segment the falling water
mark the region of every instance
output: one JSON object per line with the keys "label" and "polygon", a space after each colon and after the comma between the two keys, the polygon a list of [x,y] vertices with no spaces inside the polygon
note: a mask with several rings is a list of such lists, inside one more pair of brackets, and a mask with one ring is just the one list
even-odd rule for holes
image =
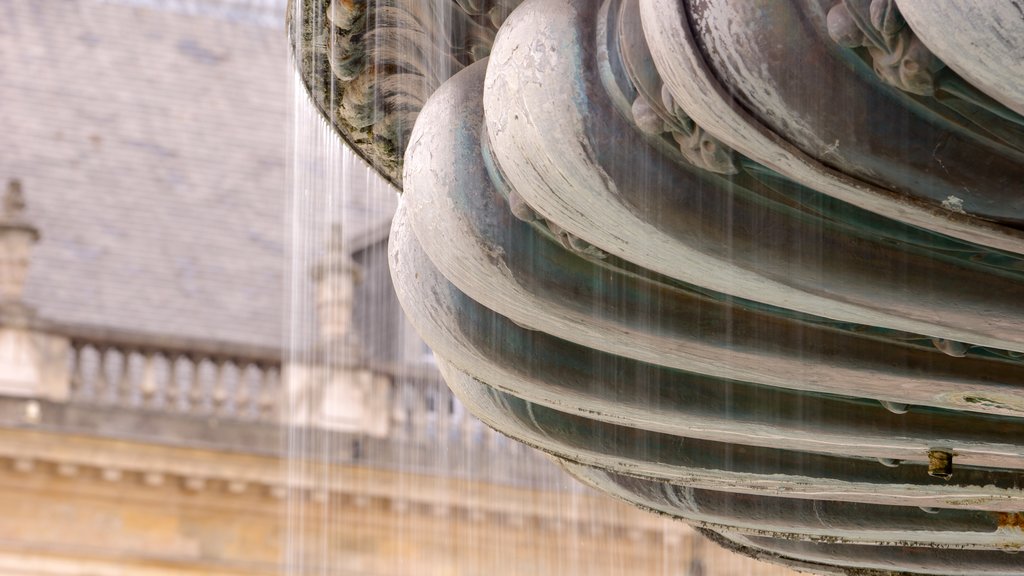
{"label": "falling water", "polygon": [[[288,574],[433,575],[567,575],[612,574],[700,575],[749,573],[750,559],[730,558],[682,524],[636,510],[580,485],[544,456],[487,428],[460,405],[441,379],[427,349],[399,314],[386,269],[386,230],[401,194],[345,145],[313,104],[300,77],[292,76],[291,197],[286,223],[290,239],[287,320],[287,520],[285,559]],[[455,71],[450,58],[422,57],[422,86],[408,92],[428,95]],[[423,0],[432,2],[436,35],[448,38],[445,8],[452,0]],[[356,309],[348,311],[349,278],[354,278]],[[303,16],[297,4],[292,9],[293,26],[300,26]],[[760,574],[785,574],[787,570],[764,567]],[[384,114],[375,99],[371,117]],[[332,110],[341,104],[332,101],[325,107]],[[407,136],[408,126],[395,131]]]}

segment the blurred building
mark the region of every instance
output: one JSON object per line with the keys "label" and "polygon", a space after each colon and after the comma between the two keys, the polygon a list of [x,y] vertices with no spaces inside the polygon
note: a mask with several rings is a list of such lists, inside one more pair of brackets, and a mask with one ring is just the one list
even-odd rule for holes
{"label": "blurred building", "polygon": [[572,486],[552,464],[467,417],[448,392],[397,308],[386,267],[387,228],[394,199],[347,194],[338,231],[323,240],[342,246],[310,266],[310,289],[351,286],[354,297],[334,302],[335,289],[319,293],[320,339],[351,338],[352,353],[326,365],[313,354],[287,353],[286,227],[290,89],[280,2],[190,1],[0,0],[0,180],[7,186],[0,235],[0,574],[42,575],[330,573],[375,576],[406,574],[553,574],[570,569],[589,574],[750,574],[757,567],[703,542],[689,529]]}

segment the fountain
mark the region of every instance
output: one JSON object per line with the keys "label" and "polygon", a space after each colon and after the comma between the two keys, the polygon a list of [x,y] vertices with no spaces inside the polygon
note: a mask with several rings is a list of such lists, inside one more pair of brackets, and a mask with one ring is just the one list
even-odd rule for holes
{"label": "fountain", "polygon": [[435,353],[449,388],[486,424],[552,456],[579,480],[637,506],[685,520],[727,548],[806,571],[827,574],[1015,574],[1021,571],[1022,526],[1024,450],[1024,307],[1024,206],[1015,187],[1024,177],[1024,107],[1019,82],[1024,45],[1019,0],[996,0],[984,7],[943,0],[603,0],[293,1],[290,30],[299,80],[326,121],[375,171],[403,190],[389,245],[392,272],[405,312]]}

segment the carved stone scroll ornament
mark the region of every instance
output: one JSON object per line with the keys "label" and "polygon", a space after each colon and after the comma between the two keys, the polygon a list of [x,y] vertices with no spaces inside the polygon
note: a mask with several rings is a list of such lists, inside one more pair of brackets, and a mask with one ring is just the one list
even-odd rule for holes
{"label": "carved stone scroll ornament", "polygon": [[934,96],[936,72],[946,67],[917,37],[904,20],[893,0],[845,0],[830,9],[827,17],[828,31],[834,41],[847,48],[865,48],[871,58],[874,71],[883,81],[904,91],[923,96]]}
{"label": "carved stone scroll ornament", "polygon": [[555,223],[538,215],[514,189],[509,189],[508,194],[509,208],[513,215],[520,220],[540,227],[556,239],[562,247],[581,255],[604,260],[607,256],[605,252],[582,239],[570,233]]}
{"label": "carved stone scroll ornament", "polygon": [[402,158],[415,119],[427,98],[448,78],[466,66],[488,56],[497,28],[521,0],[292,0],[288,15],[297,68],[315,104],[351,147],[388,180],[400,186]]}
{"label": "carved stone scroll ornament", "polygon": [[685,161],[696,168],[719,174],[730,175],[738,173],[738,165],[734,152],[697,123],[679,106],[661,78],[650,56],[640,20],[639,8],[636,2],[606,2],[600,19],[607,29],[606,44],[597,57],[605,62],[601,65],[606,68],[605,86],[612,98],[632,102],[629,112],[636,126],[643,132],[652,136],[669,138]]}
{"label": "carved stone scroll ornament", "polygon": [[970,2],[962,0],[896,0],[901,13],[915,33],[951,70],[956,72],[964,81],[1019,115],[1024,114],[1024,84],[1020,80],[1024,75],[1024,45],[1013,40],[1024,37],[1024,4],[1019,0],[986,0],[982,2]]}
{"label": "carved stone scroll ornament", "polygon": [[661,92],[662,104],[669,113],[670,117],[668,121],[663,120],[654,107],[642,94],[637,96],[633,103],[632,112],[634,121],[641,130],[652,135],[670,134],[686,161],[695,167],[724,175],[736,174],[738,170],[732,150],[723,144],[698,125],[676,104],[669,91],[663,85]]}
{"label": "carved stone scroll ornament", "polygon": [[[716,0],[685,2],[678,0],[638,0],[647,44],[661,79],[682,107],[697,122],[740,155],[808,188],[887,218],[964,241],[1017,254],[1024,254],[1024,237],[1017,228],[1001,224],[1014,221],[1017,198],[998,179],[1019,169],[1014,136],[1017,126],[991,110],[957,96],[972,93],[969,86],[949,70],[939,69],[937,97],[900,96],[883,81],[868,76],[850,62],[853,51],[837,50],[827,31],[826,10],[810,0],[792,2]],[[873,122],[850,122],[842,115],[820,113],[826,101],[871,118]],[[832,80],[821,84],[818,72],[795,73],[793,62],[805,62],[826,71]],[[940,205],[951,195],[964,200],[965,215]],[[903,138],[891,138],[892,126],[902,126]],[[870,23],[870,2],[860,2],[864,13]],[[866,50],[858,47],[856,57],[870,60]],[[821,18],[807,18],[817,10]]]}
{"label": "carved stone scroll ornament", "polygon": [[[832,7],[827,16],[828,32],[834,41],[845,48],[854,49],[864,48],[878,77],[884,82],[910,94],[927,97],[942,105],[932,109],[946,117],[972,125],[974,134],[1024,152],[1024,117],[953,71],[922,41],[903,16],[895,0],[844,0]],[[986,9],[978,4],[978,11]],[[1011,48],[1013,42],[1005,42]]]}

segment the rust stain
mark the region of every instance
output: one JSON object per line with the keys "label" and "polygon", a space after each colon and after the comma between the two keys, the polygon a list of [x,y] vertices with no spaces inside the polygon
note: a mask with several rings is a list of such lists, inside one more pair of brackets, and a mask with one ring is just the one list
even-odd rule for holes
{"label": "rust stain", "polygon": [[929,476],[936,477],[947,481],[953,476],[953,453],[943,450],[931,450],[928,454],[929,459],[927,472]]}
{"label": "rust stain", "polygon": [[1016,512],[1018,513],[997,512],[998,526],[1000,529],[1007,528],[1011,528],[1024,531],[1024,513]]}

